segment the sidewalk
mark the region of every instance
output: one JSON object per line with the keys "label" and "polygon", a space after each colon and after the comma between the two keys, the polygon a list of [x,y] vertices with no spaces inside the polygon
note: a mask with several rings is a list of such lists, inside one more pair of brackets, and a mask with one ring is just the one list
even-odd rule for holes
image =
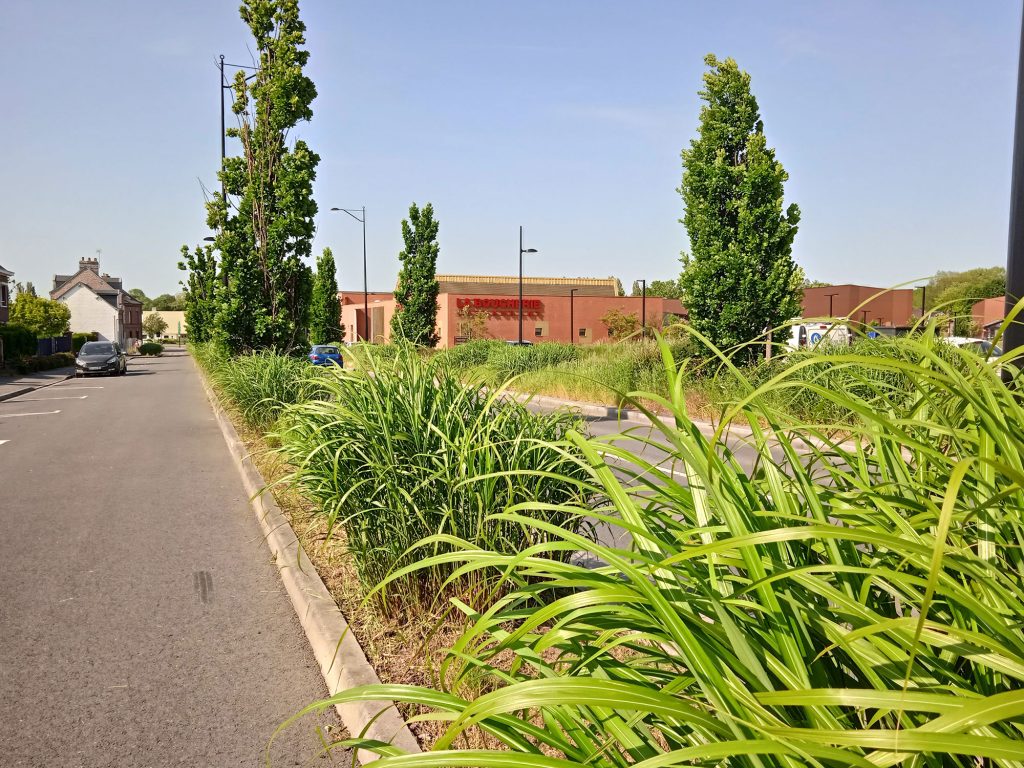
{"label": "sidewalk", "polygon": [[13,377],[0,376],[0,401],[5,400],[66,379],[74,375],[74,367],[61,368]]}

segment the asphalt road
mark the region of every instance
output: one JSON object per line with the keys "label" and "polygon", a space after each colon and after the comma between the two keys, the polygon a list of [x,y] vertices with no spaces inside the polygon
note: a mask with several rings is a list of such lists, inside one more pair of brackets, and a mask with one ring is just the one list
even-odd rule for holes
{"label": "asphalt road", "polygon": [[[0,403],[0,765],[6,766],[138,767],[189,766],[197,768],[262,765],[268,740],[281,721],[328,692],[274,567],[190,358],[173,350],[160,359],[131,359],[128,376],[68,381]],[[332,712],[295,725],[274,742],[273,766],[307,764],[319,750],[316,728],[337,724]]]}

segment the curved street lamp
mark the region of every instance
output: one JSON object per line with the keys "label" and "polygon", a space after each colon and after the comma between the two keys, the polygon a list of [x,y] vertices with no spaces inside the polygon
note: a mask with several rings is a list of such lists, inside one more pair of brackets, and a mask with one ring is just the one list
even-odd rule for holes
{"label": "curved street lamp", "polygon": [[[365,333],[364,338],[369,339],[370,324],[370,320],[368,312],[368,301],[366,243],[365,206],[360,209],[347,209],[336,207],[332,207],[329,211],[336,212],[344,212],[354,219],[362,224],[363,244],[363,262],[364,284],[364,313]],[[358,324],[357,322],[356,335],[358,342]]]}
{"label": "curved street lamp", "polygon": [[536,248],[523,249],[523,227],[519,226],[519,284],[518,321],[518,344],[521,346],[523,342],[523,253],[538,253]]}

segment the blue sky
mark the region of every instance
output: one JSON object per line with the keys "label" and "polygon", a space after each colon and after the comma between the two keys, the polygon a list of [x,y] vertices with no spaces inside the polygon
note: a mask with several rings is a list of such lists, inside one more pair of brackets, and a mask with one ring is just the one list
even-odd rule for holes
{"label": "blue sky", "polygon": [[[518,225],[525,225],[531,275],[618,276],[625,282],[675,276],[688,241],[681,223],[679,152],[696,133],[703,55],[733,56],[752,76],[768,139],[791,176],[786,196],[803,210],[793,255],[813,279],[887,286],[946,270],[1005,262],[1014,94],[1020,11],[1016,2],[684,2],[680,0],[472,0],[344,2],[304,0],[311,75],[318,88],[314,120],[297,131],[322,157],[315,191],[320,210],[316,248],[333,247],[343,288],[362,288],[360,225],[328,208],[367,206],[370,289],[393,288],[402,220],[411,201],[432,202],[441,223],[439,271],[499,274],[516,270]],[[0,264],[41,286],[101,248],[102,268],[152,295],[176,289],[178,248],[206,236],[200,181],[213,189],[219,156],[216,56],[247,63],[249,40],[234,0],[90,1],[4,0],[0,21],[0,148]]]}

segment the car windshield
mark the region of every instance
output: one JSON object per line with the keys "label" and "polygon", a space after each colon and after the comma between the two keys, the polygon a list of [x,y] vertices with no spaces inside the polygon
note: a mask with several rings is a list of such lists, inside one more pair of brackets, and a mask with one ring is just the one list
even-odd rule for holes
{"label": "car windshield", "polygon": [[80,355],[86,355],[90,356],[97,355],[111,355],[115,354],[113,345],[111,343],[89,342],[84,344],[80,351]]}
{"label": "car windshield", "polygon": [[338,350],[336,347],[326,346],[317,346],[313,348],[313,353],[318,354],[330,355],[334,355],[338,354]]}

